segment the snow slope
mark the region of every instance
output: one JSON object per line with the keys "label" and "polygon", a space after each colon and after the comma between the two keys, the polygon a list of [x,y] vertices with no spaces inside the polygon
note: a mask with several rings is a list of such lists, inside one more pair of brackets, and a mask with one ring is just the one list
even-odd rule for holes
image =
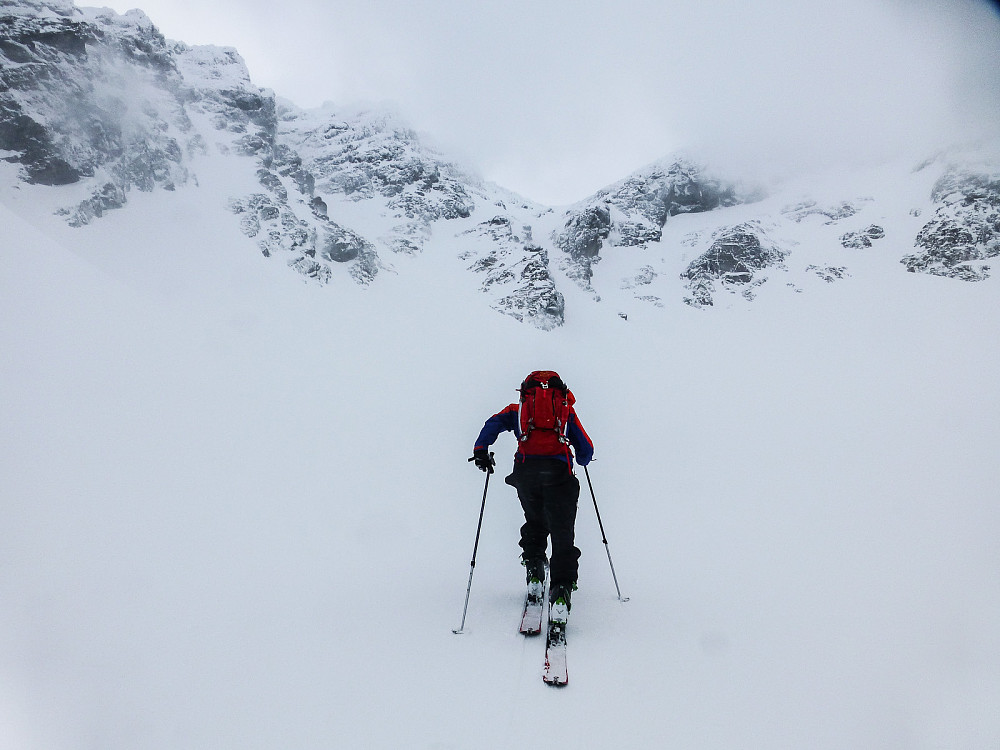
{"label": "snow slope", "polygon": [[[248,252],[225,200],[253,189],[255,175],[205,156],[195,184],[133,197],[128,207],[75,230],[51,215],[74,189],[16,185],[5,163],[0,302],[0,745],[13,749],[513,748],[565,738],[565,746],[716,749],[995,748],[1000,742],[1000,509],[999,286],[904,273],[897,260],[907,247],[885,246],[864,257],[870,271],[801,294],[761,295],[752,306],[621,310],[613,298],[595,304],[585,292],[562,328],[545,333],[491,311],[467,285],[459,241],[444,240],[365,291],[345,279],[318,288]],[[578,411],[598,447],[591,473],[626,603],[618,603],[587,488],[580,512],[581,580],[570,627],[570,686],[554,691],[541,682],[542,643],[516,634],[523,576],[517,561],[518,504],[499,474],[491,484],[465,634],[457,636],[484,477],[465,462],[483,419],[511,401],[521,377],[539,367],[559,369],[578,397]],[[515,446],[502,438],[496,449],[503,470]]]}

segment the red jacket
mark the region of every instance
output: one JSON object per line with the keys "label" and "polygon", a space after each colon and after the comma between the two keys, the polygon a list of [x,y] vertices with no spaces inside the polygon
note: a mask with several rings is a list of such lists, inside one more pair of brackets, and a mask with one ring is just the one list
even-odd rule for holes
{"label": "red jacket", "polygon": [[[558,458],[568,462],[572,467],[572,458],[565,446],[554,449],[550,446],[542,448],[542,452],[536,452],[531,435],[528,441],[522,441],[519,420],[519,404],[512,403],[486,421],[476,441],[474,450],[486,449],[495,442],[502,431],[513,431],[518,440],[517,460],[522,460],[534,458]],[[594,446],[571,405],[569,419],[567,425],[566,436],[573,448],[576,459],[581,465],[588,465],[593,458]]]}

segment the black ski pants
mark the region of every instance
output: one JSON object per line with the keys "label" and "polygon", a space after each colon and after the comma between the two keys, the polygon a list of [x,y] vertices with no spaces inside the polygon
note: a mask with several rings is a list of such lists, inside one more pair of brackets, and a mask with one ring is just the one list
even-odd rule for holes
{"label": "black ski pants", "polygon": [[523,560],[545,559],[549,536],[552,544],[550,567],[551,585],[570,584],[577,582],[579,551],[575,544],[575,526],[580,488],[579,480],[572,474],[565,460],[540,458],[521,460],[517,458],[513,472],[505,481],[516,488],[525,515],[525,523],[521,528],[520,544]]}

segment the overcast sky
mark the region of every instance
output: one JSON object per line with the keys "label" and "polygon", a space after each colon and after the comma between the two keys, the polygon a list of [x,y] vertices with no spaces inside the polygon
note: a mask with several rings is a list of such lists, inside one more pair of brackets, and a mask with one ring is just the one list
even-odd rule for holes
{"label": "overcast sky", "polygon": [[758,172],[883,158],[903,147],[928,150],[973,132],[1000,134],[1000,12],[987,0],[718,0],[714,2],[621,0],[288,0],[117,0],[107,3],[77,0],[78,6],[107,5],[120,12],[139,5],[169,39],[238,48],[255,82],[304,107],[365,102],[391,105],[418,130],[432,134],[437,145],[467,161],[485,177],[546,204],[576,201],[654,160],[681,149],[695,149],[717,165]]}

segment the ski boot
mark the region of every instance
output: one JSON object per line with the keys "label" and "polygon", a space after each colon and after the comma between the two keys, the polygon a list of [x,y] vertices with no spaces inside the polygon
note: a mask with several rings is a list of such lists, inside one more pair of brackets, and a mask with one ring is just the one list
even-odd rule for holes
{"label": "ski boot", "polygon": [[527,595],[530,602],[540,602],[543,600],[544,586],[546,575],[546,560],[543,558],[537,559],[522,560],[522,563],[526,568]]}
{"label": "ski boot", "polygon": [[571,607],[571,592],[577,587],[575,583],[563,583],[553,584],[550,591],[549,603],[550,607],[550,623],[556,623],[564,625],[568,622],[568,617]]}

